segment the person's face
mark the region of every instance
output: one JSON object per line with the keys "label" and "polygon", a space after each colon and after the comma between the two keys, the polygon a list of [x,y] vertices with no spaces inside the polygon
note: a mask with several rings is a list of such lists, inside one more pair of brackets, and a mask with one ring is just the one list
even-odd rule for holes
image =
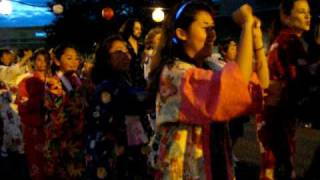
{"label": "person's face", "polygon": [[141,35],[142,31],[142,27],[140,22],[136,21],[134,22],[133,31],[133,37],[136,37],[134,38],[139,39]]}
{"label": "person's face", "polygon": [[66,48],[60,59],[59,61],[58,59],[58,66],[59,66],[61,71],[64,72],[76,72],[79,66],[80,62],[79,57],[76,50],[73,48]]}
{"label": "person's face", "polygon": [[310,28],[311,19],[310,10],[308,3],[306,0],[299,0],[295,2],[293,8],[289,17],[288,16],[288,20],[289,26],[300,31],[308,31]]}
{"label": "person's face", "polygon": [[234,61],[236,60],[237,50],[237,46],[236,42],[232,41],[230,41],[230,42],[227,49],[225,56],[225,59],[228,61]]}
{"label": "person's face", "polygon": [[156,34],[152,40],[150,48],[147,49],[146,52],[149,56],[151,56],[155,55],[157,49],[160,42],[161,34],[157,34],[157,36]]}
{"label": "person's face", "polygon": [[6,66],[12,65],[11,64],[14,60],[14,55],[11,53],[3,53],[3,56],[1,58],[1,62]]}
{"label": "person's face", "polygon": [[108,52],[110,55],[110,62],[113,69],[117,71],[125,71],[129,70],[130,63],[131,59],[131,57],[129,53],[125,42],[124,41],[116,40],[112,43],[112,45]]}
{"label": "person's face", "polygon": [[186,32],[186,37],[184,45],[184,49],[187,54],[192,58],[196,58],[197,57],[201,58],[206,57],[211,55],[215,38],[214,23],[213,17],[207,12],[205,11],[200,11],[195,15],[195,19],[192,23],[189,28]]}
{"label": "person's face", "polygon": [[34,67],[35,65],[35,71],[45,72],[47,69],[47,62],[44,55],[42,54],[38,54],[40,55],[36,55],[38,56],[36,57]]}

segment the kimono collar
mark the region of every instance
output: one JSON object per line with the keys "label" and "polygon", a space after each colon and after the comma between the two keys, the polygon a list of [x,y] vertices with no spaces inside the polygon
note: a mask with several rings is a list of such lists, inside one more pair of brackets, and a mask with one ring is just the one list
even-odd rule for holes
{"label": "kimono collar", "polygon": [[191,58],[185,53],[183,52],[184,53],[180,53],[180,54],[175,56],[174,58],[175,60],[179,60],[185,62],[196,66],[196,65],[195,61]]}
{"label": "kimono collar", "polygon": [[[66,89],[69,92],[73,90],[72,84],[69,79],[70,78],[67,78],[63,72],[59,71],[58,70],[57,75],[61,81],[63,85]],[[81,82],[79,78],[76,74],[77,73],[73,73],[70,77],[73,77],[73,80],[76,81],[75,84],[80,86],[81,84]]]}
{"label": "kimono collar", "polygon": [[279,34],[279,35],[283,37],[283,36],[287,37],[288,36],[297,36],[295,37],[300,39],[294,32],[291,28],[285,28],[281,30]]}

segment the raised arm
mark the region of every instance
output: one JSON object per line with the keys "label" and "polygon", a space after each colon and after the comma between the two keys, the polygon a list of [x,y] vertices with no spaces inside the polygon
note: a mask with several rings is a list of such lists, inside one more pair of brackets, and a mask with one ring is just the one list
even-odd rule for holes
{"label": "raised arm", "polygon": [[255,23],[253,29],[253,40],[254,52],[256,60],[256,63],[257,73],[260,83],[261,87],[264,89],[268,88],[269,84],[269,71],[268,67],[267,58],[265,52],[263,41],[263,35],[261,29],[261,22],[259,19],[255,18]]}
{"label": "raised arm", "polygon": [[23,56],[19,62],[19,64],[18,62],[19,66],[24,66],[31,58],[33,54],[32,50],[26,50],[25,52],[24,50],[24,55]]}
{"label": "raised arm", "polygon": [[238,10],[233,13],[233,17],[234,21],[242,27],[242,30],[239,45],[237,56],[237,62],[240,68],[240,70],[243,75],[244,80],[248,83],[250,79],[252,73],[253,45],[253,30],[252,30],[254,22],[254,17],[252,13],[252,9],[248,4],[244,4],[246,5],[241,6]]}

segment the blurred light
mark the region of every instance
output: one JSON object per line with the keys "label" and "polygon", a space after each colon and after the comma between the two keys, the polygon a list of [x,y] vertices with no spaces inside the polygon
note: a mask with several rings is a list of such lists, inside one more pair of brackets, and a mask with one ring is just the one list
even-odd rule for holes
{"label": "blurred light", "polygon": [[152,19],[156,22],[160,22],[164,20],[164,13],[162,9],[163,8],[155,8],[155,9],[152,14]]}
{"label": "blurred light", "polygon": [[47,37],[47,33],[45,32],[35,32],[35,37],[40,38],[46,38]]}
{"label": "blurred light", "polygon": [[60,4],[56,4],[54,5],[53,6],[53,11],[55,14],[59,14],[63,13],[64,9],[62,5]]}
{"label": "blurred light", "polygon": [[108,20],[112,19],[114,15],[114,12],[112,8],[108,7],[107,7],[103,9],[102,12],[102,17]]}
{"label": "blurred light", "polygon": [[10,15],[12,12],[12,5],[10,1],[6,0],[0,0],[0,14],[6,15]]}

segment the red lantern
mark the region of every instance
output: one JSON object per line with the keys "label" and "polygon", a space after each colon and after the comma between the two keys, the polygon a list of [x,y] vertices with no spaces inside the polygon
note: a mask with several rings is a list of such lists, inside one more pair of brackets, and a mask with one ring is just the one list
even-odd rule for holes
{"label": "red lantern", "polygon": [[103,9],[102,12],[102,17],[108,20],[112,19],[114,15],[114,12],[112,8],[108,7],[107,7]]}

